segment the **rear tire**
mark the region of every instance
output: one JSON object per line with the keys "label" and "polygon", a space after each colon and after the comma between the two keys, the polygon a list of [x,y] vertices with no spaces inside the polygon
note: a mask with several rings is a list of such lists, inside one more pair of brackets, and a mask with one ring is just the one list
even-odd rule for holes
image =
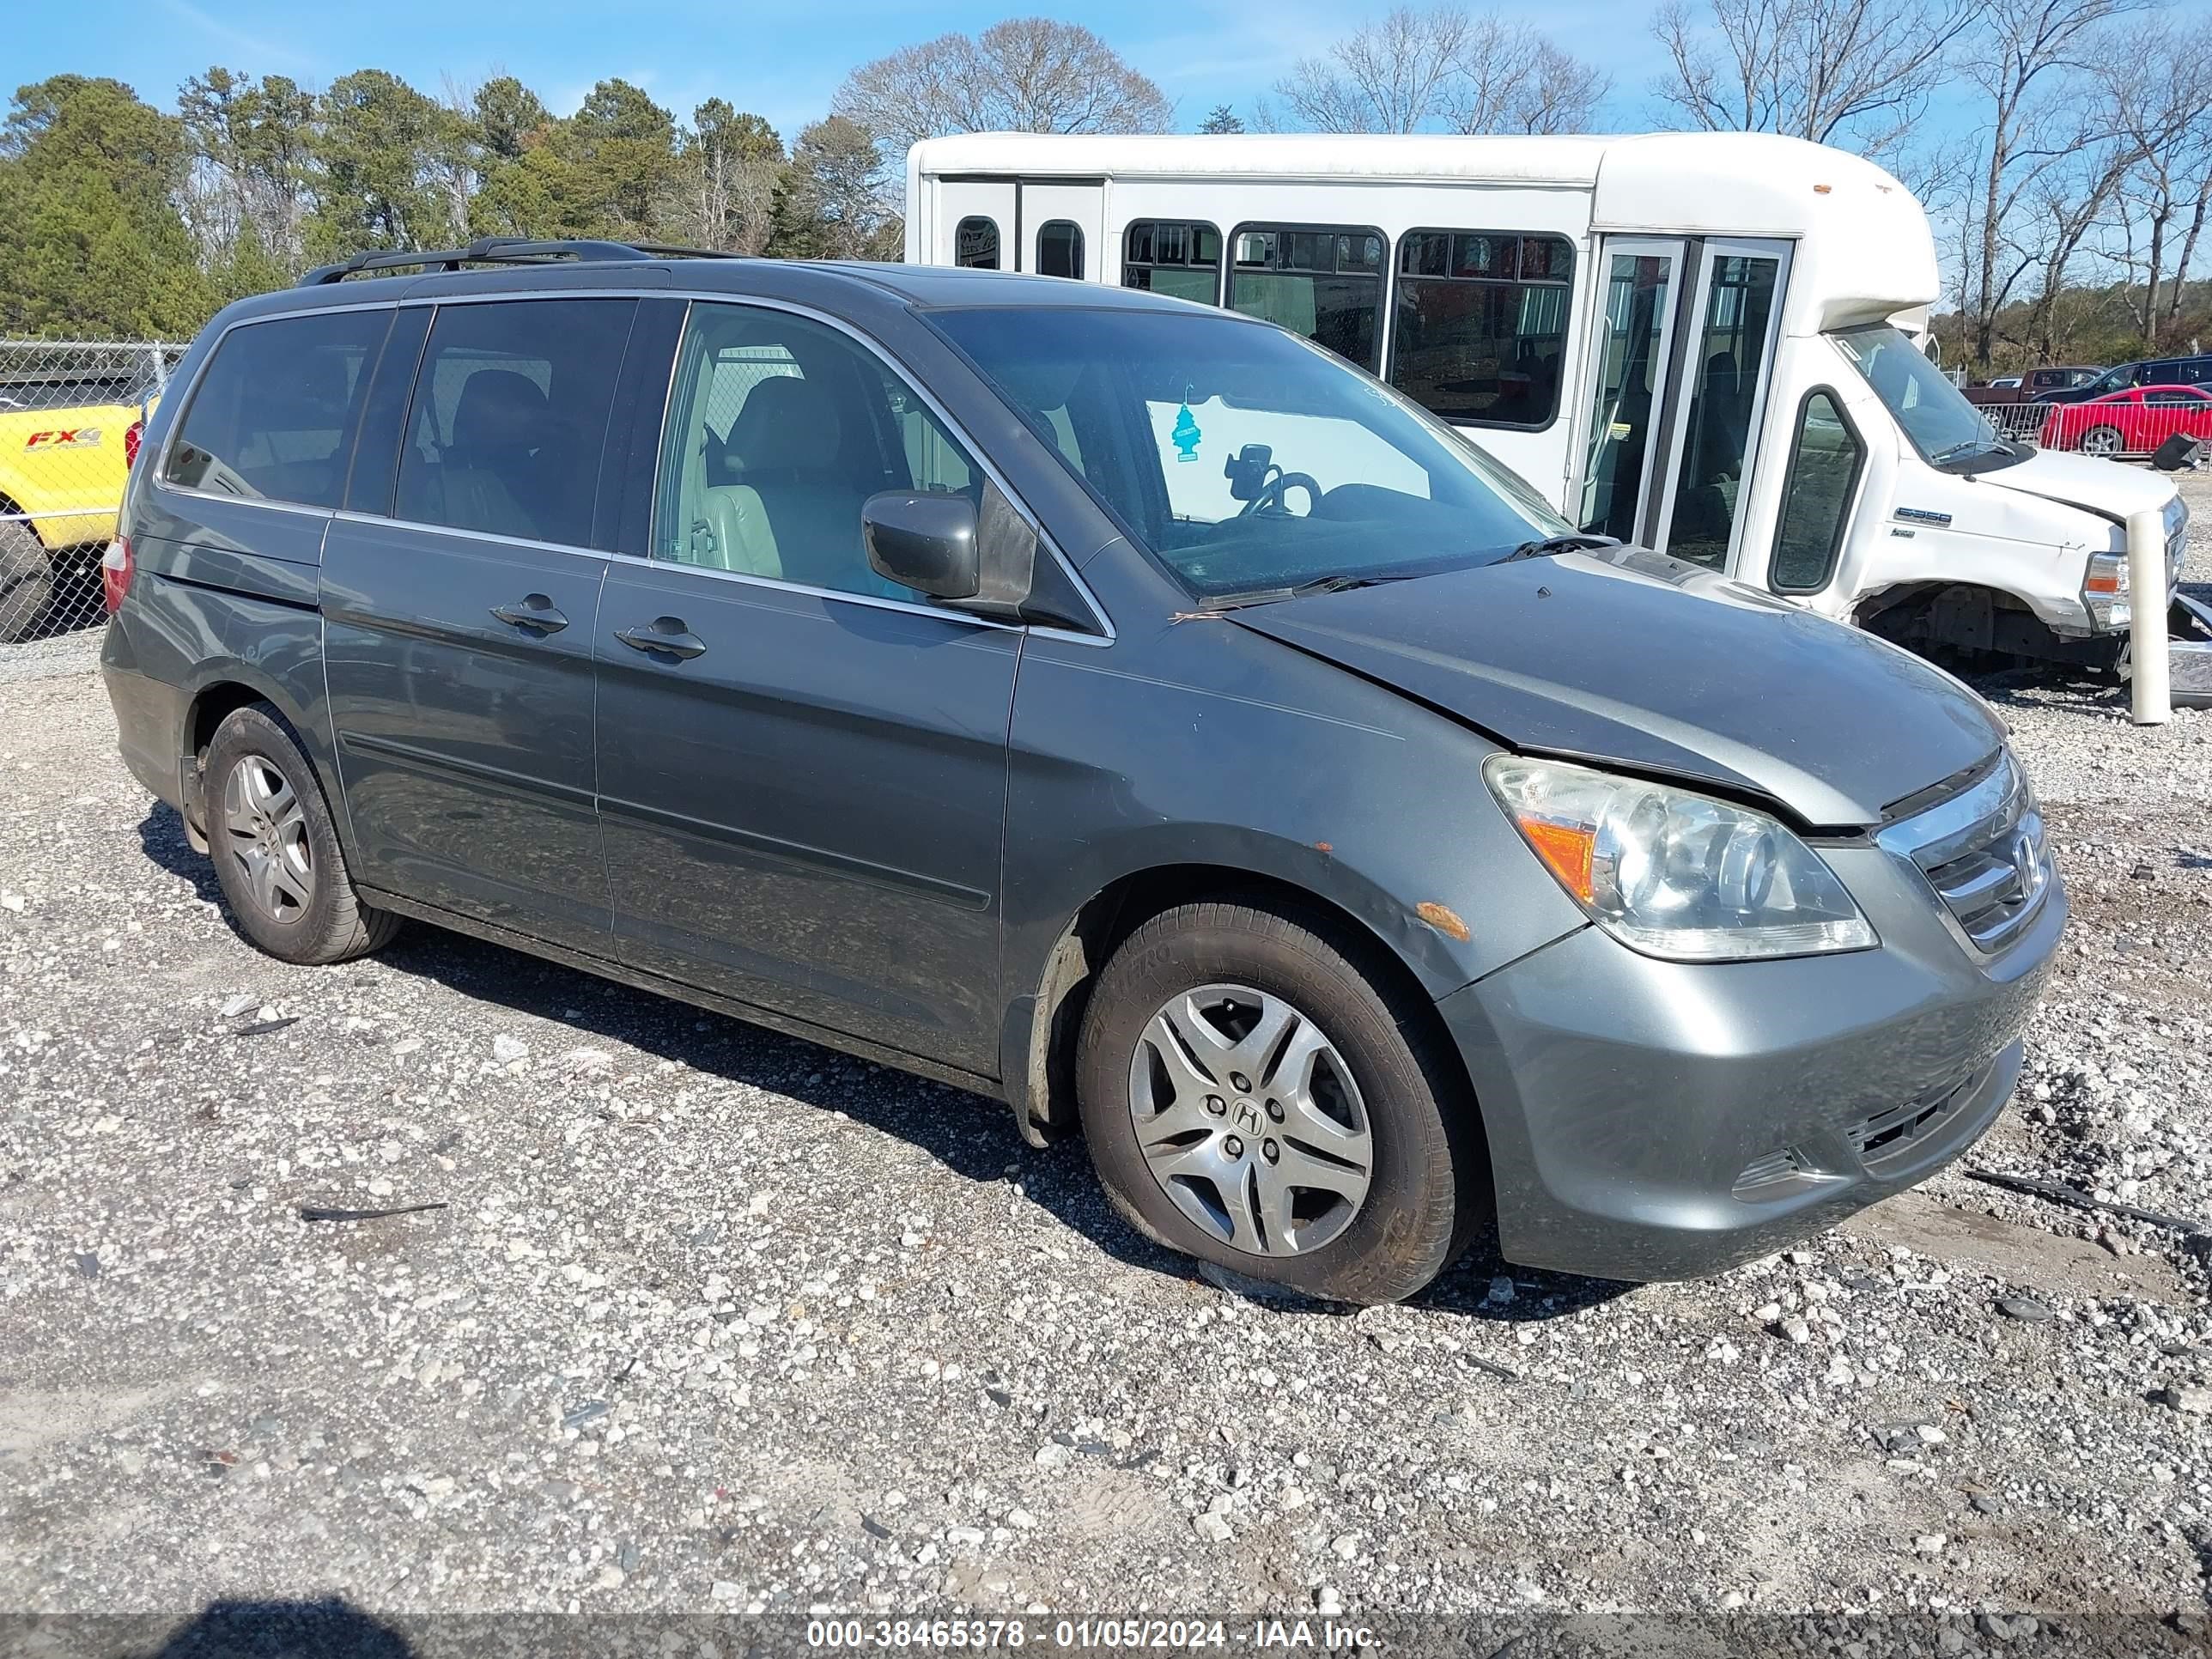
{"label": "rear tire", "polygon": [[1375,955],[1352,940],[1340,947],[1326,918],[1261,902],[1184,904],[1144,922],[1106,963],[1087,1010],[1077,1059],[1079,1104],[1093,1164],[1118,1212],[1150,1237],[1179,1251],[1307,1295],[1360,1304],[1395,1301],[1419,1292],[1451,1262],[1480,1212],[1485,1191],[1480,1135],[1463,1081],[1386,977],[1357,965]]}
{"label": "rear tire", "polygon": [[54,575],[49,554],[28,526],[20,522],[0,523],[0,643],[18,643],[31,638],[48,615]]}
{"label": "rear tire", "polygon": [[292,730],[272,707],[254,705],[236,709],[221,723],[206,752],[204,776],[207,837],[220,884],[238,930],[264,953],[304,966],[332,964],[378,950],[398,931],[400,918],[362,905],[356,894],[318,778]]}

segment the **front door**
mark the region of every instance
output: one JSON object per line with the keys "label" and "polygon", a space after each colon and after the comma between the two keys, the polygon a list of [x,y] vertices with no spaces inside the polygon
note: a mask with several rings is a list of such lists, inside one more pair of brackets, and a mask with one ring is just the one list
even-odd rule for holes
{"label": "front door", "polygon": [[1017,186],[1012,180],[943,180],[937,185],[927,263],[941,265],[1009,270],[1021,270],[1018,257],[1020,231]]}
{"label": "front door", "polygon": [[1000,866],[1008,726],[1022,632],[934,606],[873,573],[861,548],[861,503],[881,489],[981,494],[983,476],[921,398],[874,353],[830,326],[766,307],[699,303],[687,323],[669,399],[648,557],[612,563],[597,629],[599,778],[620,958],[638,967],[828,1028],[984,1073],[995,1071]]}
{"label": "front door", "polygon": [[439,307],[394,445],[364,435],[355,471],[380,462],[380,479],[332,522],[325,546],[321,586],[330,705],[360,880],[377,887],[581,950],[610,951],[610,905],[594,795],[593,653],[607,557],[592,548],[604,439],[636,302],[627,300],[544,299]]}
{"label": "front door", "polygon": [[1607,287],[1603,326],[1594,351],[1589,422],[1579,484],[1582,526],[1656,549],[1717,570],[1735,570],[1768,386],[1771,383],[1789,260],[1788,243],[1610,237],[1603,246]]}
{"label": "front door", "polygon": [[1109,251],[1103,246],[1104,185],[1103,179],[1077,182],[1022,183],[1019,198],[1023,255],[1018,269],[1030,273],[1097,281],[1102,279]]}

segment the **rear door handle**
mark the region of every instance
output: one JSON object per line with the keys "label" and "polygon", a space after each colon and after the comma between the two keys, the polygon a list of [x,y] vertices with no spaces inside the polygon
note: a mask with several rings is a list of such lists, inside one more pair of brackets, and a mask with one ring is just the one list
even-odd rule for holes
{"label": "rear door handle", "polygon": [[647,653],[663,653],[685,661],[698,657],[707,650],[706,643],[687,629],[682,619],[664,616],[647,625],[615,630],[614,637],[631,648]]}
{"label": "rear door handle", "polygon": [[568,618],[543,593],[531,593],[519,605],[502,605],[491,608],[489,614],[495,619],[509,625],[544,634],[556,633],[568,625]]}

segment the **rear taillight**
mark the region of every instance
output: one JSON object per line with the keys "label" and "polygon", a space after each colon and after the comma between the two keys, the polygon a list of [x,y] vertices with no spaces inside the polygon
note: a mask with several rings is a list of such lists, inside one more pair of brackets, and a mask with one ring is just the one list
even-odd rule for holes
{"label": "rear taillight", "polygon": [[109,544],[101,560],[101,572],[103,602],[106,613],[112,615],[118,611],[131,586],[135,573],[135,562],[128,538],[119,538]]}
{"label": "rear taillight", "polygon": [[144,422],[143,418],[134,422],[125,429],[123,439],[127,469],[135,464],[143,443]]}

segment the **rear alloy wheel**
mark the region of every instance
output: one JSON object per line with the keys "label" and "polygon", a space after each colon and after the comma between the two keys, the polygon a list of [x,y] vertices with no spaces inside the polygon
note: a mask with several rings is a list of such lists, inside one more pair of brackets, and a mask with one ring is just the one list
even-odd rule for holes
{"label": "rear alloy wheel", "polygon": [[1431,1031],[1434,1016],[1397,985],[1377,947],[1322,917],[1270,899],[1253,903],[1203,902],[1176,907],[1140,925],[1105,964],[1089,1002],[1077,1055],[1079,1105],[1092,1161],[1118,1211],[1149,1237],[1177,1250],[1310,1296],[1360,1304],[1397,1300],[1419,1291],[1448,1265],[1479,1213],[1483,1188],[1480,1130],[1462,1075]]}
{"label": "rear alloy wheel", "polygon": [[356,898],[319,781],[292,731],[271,708],[251,706],[235,710],[222,722],[207,750],[204,774],[210,848],[221,886],[239,931],[261,950],[283,961],[327,965],[380,948],[398,928],[398,917],[368,908]]}
{"label": "rear alloy wheel", "polygon": [[25,523],[0,521],[0,643],[18,643],[31,638],[47,617],[54,579],[49,553]]}
{"label": "rear alloy wheel", "polygon": [[2081,453],[2092,456],[2108,459],[2118,455],[2124,446],[2122,435],[2117,428],[2110,426],[2099,426],[2089,428],[2083,434],[2080,445]]}

